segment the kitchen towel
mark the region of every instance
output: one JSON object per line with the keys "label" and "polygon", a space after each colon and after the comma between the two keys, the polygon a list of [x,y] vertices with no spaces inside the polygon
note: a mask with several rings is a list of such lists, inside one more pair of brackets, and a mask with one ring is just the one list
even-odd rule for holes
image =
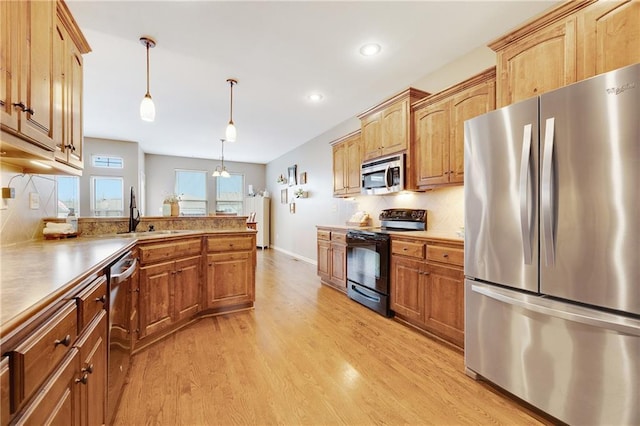
{"label": "kitchen towel", "polygon": [[58,234],[69,234],[76,233],[72,225],[68,223],[63,223],[47,222],[43,231],[43,235]]}

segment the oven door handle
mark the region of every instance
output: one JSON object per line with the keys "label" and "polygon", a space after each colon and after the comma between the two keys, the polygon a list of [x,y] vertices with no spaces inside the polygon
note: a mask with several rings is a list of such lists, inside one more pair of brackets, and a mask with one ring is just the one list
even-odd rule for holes
{"label": "oven door handle", "polygon": [[363,292],[356,286],[352,284],[352,290],[360,295],[365,298],[374,302],[379,302],[381,301],[380,297],[374,297],[367,294]]}

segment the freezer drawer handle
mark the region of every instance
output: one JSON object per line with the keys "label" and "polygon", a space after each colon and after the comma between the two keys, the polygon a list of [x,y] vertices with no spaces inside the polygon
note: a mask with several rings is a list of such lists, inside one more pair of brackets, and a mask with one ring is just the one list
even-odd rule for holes
{"label": "freezer drawer handle", "polygon": [[518,299],[493,290],[483,286],[471,285],[471,289],[475,292],[496,300],[502,302],[523,308],[534,312],[588,325],[615,331],[624,334],[640,337],[640,321],[623,319],[623,321],[632,322],[634,324],[626,324],[588,315],[564,311]]}
{"label": "freezer drawer handle", "polygon": [[553,203],[554,199],[553,152],[554,148],[554,132],[555,118],[551,117],[546,120],[546,124],[544,146],[544,153],[542,169],[542,185],[541,192],[542,214],[542,223],[544,239],[545,255],[546,266],[550,267],[554,266],[555,258],[554,224],[553,219],[553,213],[554,207]]}
{"label": "freezer drawer handle", "polygon": [[523,130],[523,142],[520,169],[519,193],[520,197],[520,214],[521,230],[524,258],[524,264],[532,264],[532,239],[531,235],[533,214],[532,216],[532,206],[529,204],[533,197],[530,193],[528,185],[529,181],[531,153],[532,135],[532,124],[526,124]]}

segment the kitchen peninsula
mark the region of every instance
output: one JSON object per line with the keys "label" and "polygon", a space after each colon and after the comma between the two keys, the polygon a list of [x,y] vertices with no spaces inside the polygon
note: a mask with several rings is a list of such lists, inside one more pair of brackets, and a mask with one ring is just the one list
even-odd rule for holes
{"label": "kitchen peninsula", "polygon": [[[256,252],[255,230],[246,229],[246,217],[213,217],[198,218],[144,218],[142,225],[147,228],[153,224],[156,231],[117,234],[121,222],[126,226],[127,218],[79,219],[81,237],[58,240],[37,240],[3,247],[0,292],[2,296],[0,317],[2,353],[0,372],[2,392],[2,425],[15,420],[40,423],[52,417],[69,424],[76,424],[68,416],[87,416],[108,424],[107,403],[107,351],[115,332],[106,333],[114,318],[127,318],[117,324],[129,341],[127,346],[131,354],[203,316],[252,308],[254,300]],[[134,271],[119,297],[125,303],[111,306],[116,297],[109,285],[111,266],[127,253],[132,253]],[[191,224],[205,229],[184,230]],[[114,401],[109,401],[109,414],[113,413]]]}

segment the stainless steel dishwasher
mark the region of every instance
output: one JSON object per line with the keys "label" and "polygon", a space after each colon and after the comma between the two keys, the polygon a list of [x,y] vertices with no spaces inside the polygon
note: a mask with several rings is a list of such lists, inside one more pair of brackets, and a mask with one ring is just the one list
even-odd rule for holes
{"label": "stainless steel dishwasher", "polygon": [[130,320],[130,290],[132,277],[137,268],[137,260],[131,251],[125,254],[110,268],[109,291],[109,338],[108,371],[107,418],[107,424],[111,423],[126,377],[129,368],[131,351]]}

